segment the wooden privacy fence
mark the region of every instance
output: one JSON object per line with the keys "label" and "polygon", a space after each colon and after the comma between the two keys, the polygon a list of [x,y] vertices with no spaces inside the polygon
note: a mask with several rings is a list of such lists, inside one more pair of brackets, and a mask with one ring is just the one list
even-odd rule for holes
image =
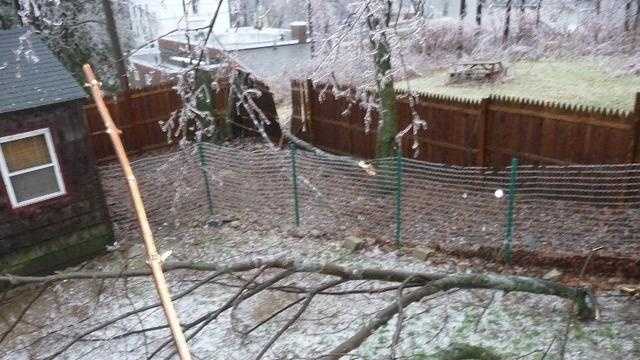
{"label": "wooden privacy fence", "polygon": [[[122,131],[123,142],[128,153],[138,153],[157,148],[172,146],[158,122],[169,120],[174,112],[182,107],[182,101],[171,83],[163,85],[133,90],[129,93],[128,102],[122,94],[104,99],[117,127]],[[231,137],[250,136],[260,136],[258,131],[254,130],[254,124],[245,107],[234,106],[231,111],[227,111],[230,93],[230,84],[222,79],[218,81],[219,87],[212,96],[214,116],[217,121],[217,126],[221,126],[225,121],[230,120]],[[97,161],[103,161],[115,158],[115,154],[108,135],[95,104],[87,104],[84,109],[90,139],[92,143]],[[260,89],[260,95],[252,99],[254,104],[270,122],[263,130],[273,139],[279,139],[281,134],[273,95],[268,87],[262,83],[246,76],[242,86]],[[232,95],[234,105],[237,101],[238,95],[236,91]]]}
{"label": "wooden privacy fence", "polygon": [[[592,164],[634,163],[640,161],[639,136],[640,94],[636,94],[636,108],[634,112],[629,112],[498,96],[475,100],[420,93],[415,98],[415,109],[420,117],[427,122],[428,129],[417,134],[416,139],[420,146],[417,159],[430,162],[464,166],[503,167],[508,165],[513,157],[519,158],[523,164],[542,165]],[[364,158],[373,158],[375,154],[375,138],[377,114],[374,114],[370,133],[365,133],[365,109],[346,97],[335,98],[331,85],[313,83],[308,81],[292,81],[293,118],[292,123],[292,132],[305,140],[328,151]],[[398,130],[410,124],[411,119],[408,92],[397,91]],[[403,137],[403,154],[407,157],[413,157],[414,135],[410,132]],[[323,101],[318,101],[321,93]]]}
{"label": "wooden privacy fence", "polygon": [[[134,90],[130,93],[128,104],[121,95],[104,99],[117,127],[123,132],[122,138],[127,151],[133,153],[171,145],[167,140],[166,134],[161,129],[159,122],[168,120],[173,112],[181,107],[181,100],[173,88],[168,85],[153,87]],[[92,103],[84,106],[85,116],[90,138],[98,161],[104,161],[115,157],[114,151],[103,123],[99,115],[96,105]]]}

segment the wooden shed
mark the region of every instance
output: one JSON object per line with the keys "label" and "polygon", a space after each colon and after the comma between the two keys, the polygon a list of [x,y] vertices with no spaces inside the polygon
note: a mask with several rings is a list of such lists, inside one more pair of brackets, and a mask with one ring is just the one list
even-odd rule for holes
{"label": "wooden shed", "polygon": [[0,273],[36,274],[46,272],[79,262],[104,251],[106,245],[113,242],[113,232],[106,208],[93,153],[90,145],[82,107],[88,95],[36,34],[30,34],[24,29],[0,31]]}

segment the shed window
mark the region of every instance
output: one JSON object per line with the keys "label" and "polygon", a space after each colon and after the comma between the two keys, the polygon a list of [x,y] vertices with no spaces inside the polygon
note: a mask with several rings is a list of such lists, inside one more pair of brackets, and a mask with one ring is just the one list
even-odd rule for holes
{"label": "shed window", "polygon": [[19,207],[35,203],[63,195],[66,193],[57,158],[49,129],[48,128],[0,138],[0,168],[3,180],[13,207]]}

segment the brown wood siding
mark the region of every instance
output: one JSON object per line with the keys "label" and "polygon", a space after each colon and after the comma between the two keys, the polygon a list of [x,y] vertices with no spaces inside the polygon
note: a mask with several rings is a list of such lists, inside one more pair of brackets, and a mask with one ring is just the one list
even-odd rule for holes
{"label": "brown wood siding", "polygon": [[0,136],[6,136],[49,127],[58,158],[67,193],[63,196],[20,208],[12,209],[4,184],[0,180],[0,255],[9,253],[15,250],[45,242],[48,240],[67,235],[94,225],[109,222],[108,217],[98,176],[92,149],[89,143],[81,105],[78,101],[7,114],[0,117]]}

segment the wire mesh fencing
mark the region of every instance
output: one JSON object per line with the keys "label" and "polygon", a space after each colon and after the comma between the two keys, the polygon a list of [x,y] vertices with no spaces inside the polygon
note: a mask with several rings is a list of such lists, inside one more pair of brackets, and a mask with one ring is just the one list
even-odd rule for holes
{"label": "wire mesh fencing", "polygon": [[[193,149],[185,149],[180,151],[166,154],[145,157],[131,162],[132,167],[140,188],[149,220],[152,226],[157,227],[166,224],[176,225],[199,218],[205,213],[208,203],[207,198],[204,194],[205,186],[200,165]],[[138,236],[139,232],[136,215],[129,193],[127,181],[118,163],[110,163],[99,168],[99,172],[107,206],[117,239],[125,239]]]}
{"label": "wire mesh fencing", "polygon": [[[168,220],[187,221],[191,218],[234,214],[234,218],[267,226],[291,227],[299,225],[315,228],[328,233],[338,230],[363,233],[389,244],[427,246],[454,252],[494,257],[522,262],[546,262],[550,265],[580,266],[597,251],[594,267],[610,267],[609,271],[618,271],[626,266],[637,270],[637,260],[640,256],[640,165],[559,166],[518,166],[517,162],[503,170],[449,166],[396,157],[379,159],[366,164],[344,157],[321,155],[299,149],[274,149],[259,147],[248,150],[202,143],[197,148],[134,162],[134,171],[139,178],[144,200],[149,208],[150,218],[160,223]],[[124,188],[124,180],[114,181],[118,172],[111,167],[102,169],[103,181],[109,179],[106,191],[112,217],[116,224],[131,223],[132,209],[118,195]]]}

